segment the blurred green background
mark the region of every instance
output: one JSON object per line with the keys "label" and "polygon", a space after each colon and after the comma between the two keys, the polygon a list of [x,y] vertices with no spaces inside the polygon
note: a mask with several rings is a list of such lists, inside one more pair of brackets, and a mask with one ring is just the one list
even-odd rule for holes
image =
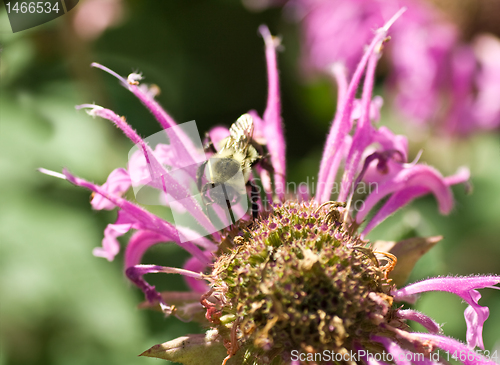
{"label": "blurred green background", "polygon": [[[125,76],[135,70],[143,72],[146,82],[158,84],[162,92],[158,99],[179,123],[195,120],[201,133],[216,124],[228,125],[249,109],[264,110],[267,93],[263,42],[257,32],[259,24],[267,24],[273,34],[283,35],[284,52],[279,53],[289,178],[298,182],[317,175],[323,143],[335,108],[335,93],[326,79],[308,83],[302,79],[297,63],[297,29],[283,19],[279,8],[252,14],[236,0],[151,1],[83,0],[68,14],[44,25],[12,34],[4,8],[0,12],[0,230],[0,365],[34,364],[152,364],[160,361],[136,356],[152,345],[201,330],[196,325],[135,308],[144,296],[123,277],[121,255],[112,263],[92,256],[91,250],[100,244],[106,224],[114,221],[116,213],[90,210],[89,193],[66,182],[39,174],[35,168],[42,167],[58,171],[64,167],[89,180],[102,183],[115,167],[126,166],[127,154],[132,145],[120,132],[104,120],[94,119],[73,107],[78,104],[95,102],[123,115],[144,137],[157,132],[160,127],[146,109],[111,76],[89,66],[94,60]],[[445,174],[451,174],[461,165],[470,166],[474,193],[466,196],[463,187],[455,187],[456,207],[448,217],[439,216],[433,197],[421,199],[390,218],[374,231],[370,238],[392,240],[415,235],[444,235],[445,239],[420,261],[412,274],[410,281],[438,275],[500,274],[500,136],[491,132],[459,141],[430,136],[411,141],[411,158],[424,147],[423,160],[438,167]],[[465,341],[464,303],[450,293],[424,294],[416,307],[444,324],[444,333]],[[484,327],[485,347],[490,350],[500,349],[500,292],[485,288],[480,304],[489,306],[491,314]],[[188,256],[174,245],[162,245],[149,250],[143,262],[181,266]],[[178,276],[157,276],[148,279],[161,289],[185,290],[186,286]],[[389,124],[396,132],[413,134],[413,129],[385,109],[382,124]]]}

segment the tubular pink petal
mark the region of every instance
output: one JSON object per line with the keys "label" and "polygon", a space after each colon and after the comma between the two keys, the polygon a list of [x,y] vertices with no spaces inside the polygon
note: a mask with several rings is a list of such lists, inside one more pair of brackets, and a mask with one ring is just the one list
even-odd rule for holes
{"label": "tubular pink petal", "polygon": [[330,68],[331,73],[334,77],[337,84],[337,105],[340,106],[344,99],[347,92],[348,87],[347,70],[344,64],[340,62],[335,62]]}
{"label": "tubular pink petal", "polygon": [[418,337],[422,340],[429,341],[433,345],[440,348],[448,353],[452,354],[456,351],[459,355],[459,358],[462,354],[465,355],[459,359],[462,363],[466,365],[498,365],[497,363],[481,355],[474,350],[474,348],[468,346],[458,341],[448,337],[439,335],[418,333]]}
{"label": "tubular pink petal", "polygon": [[94,67],[102,70],[117,78],[124,86],[127,86],[127,80],[115,72],[108,68],[98,63],[94,62],[92,64],[91,62],[91,67]]}
{"label": "tubular pink petal", "polygon": [[125,261],[125,269],[132,266],[139,265],[144,254],[148,248],[158,243],[171,241],[175,242],[175,238],[170,238],[156,232],[142,230],[135,233],[130,239],[125,252],[124,263]]}
{"label": "tubular pink petal", "polygon": [[127,84],[129,89],[149,110],[157,120],[164,130],[170,128],[177,126],[177,124],[171,116],[162,108],[158,102],[154,100],[152,96],[141,88],[136,85]]}
{"label": "tubular pink petal", "polygon": [[[342,146],[338,146],[338,148],[343,148],[343,152],[337,156],[327,170],[328,176],[323,180],[318,179],[318,188],[316,194],[315,200],[322,203],[330,199],[332,187],[342,158],[346,155],[351,145],[347,146],[345,140]],[[331,66],[331,72],[335,78],[338,87],[337,108],[338,108],[343,104],[347,91],[348,86],[347,75],[347,70],[343,63],[336,63]],[[350,139],[352,137],[346,136]]]}
{"label": "tubular pink petal", "polygon": [[[247,113],[253,118],[255,127],[254,132],[253,138],[256,142],[264,145],[267,144],[264,128],[265,123],[260,117],[255,110],[251,110]],[[255,168],[261,180],[262,185],[268,201],[273,202],[273,196],[272,183],[271,176],[269,171],[263,168],[258,164],[255,167]]]}
{"label": "tubular pink petal", "polygon": [[[185,280],[189,287],[194,291],[202,294],[208,292],[210,288],[207,283],[192,277],[186,276]],[[202,263],[195,257],[190,257],[186,262],[183,267],[186,270],[197,272],[203,272],[208,266]]]}
{"label": "tubular pink petal", "polygon": [[84,104],[76,108],[93,108],[88,113],[93,116],[98,116],[113,122],[117,127],[121,129],[124,133],[132,142],[140,147],[144,155],[150,174],[150,183],[167,194],[166,188],[165,179],[169,179],[169,187],[175,191],[181,193],[181,195],[175,198],[182,199],[189,197],[189,193],[179,186],[179,183],[175,181],[170,181],[169,174],[157,160],[154,153],[146,144],[133,128],[130,127],[126,122],[124,117],[120,117],[111,110],[96,106]]}
{"label": "tubular pink petal", "polygon": [[440,333],[441,331],[440,325],[436,323],[433,319],[415,310],[407,309],[405,310],[398,310],[397,312],[398,318],[414,321],[421,324],[425,328],[431,333],[436,334]]}
{"label": "tubular pink petal", "polygon": [[141,146],[149,171],[149,175],[148,184],[161,190],[166,194],[170,195],[190,212],[196,219],[199,224],[210,233],[213,232],[215,237],[219,237],[219,235],[211,222],[205,214],[201,206],[180,181],[172,174],[165,170],[156,158],[153,152],[147,145],[143,144]]}
{"label": "tubular pink petal", "polygon": [[264,132],[274,171],[275,190],[278,197],[282,200],[285,193],[286,161],[285,150],[286,144],[285,144],[281,114],[281,104],[279,90],[279,80],[276,55],[276,49],[279,44],[278,38],[272,36],[266,26],[260,26],[259,30],[265,42],[268,79],[268,96],[266,108],[263,115],[264,125]]}
{"label": "tubular pink petal", "polygon": [[333,158],[328,173],[327,179],[324,181],[318,181],[318,191],[316,195],[320,199],[316,198],[316,200],[320,203],[330,200],[332,193],[332,188],[333,188],[338,170],[342,161],[346,157],[351,145],[352,141],[352,137],[350,135],[346,135],[340,146],[338,146],[338,152]]}
{"label": "tubular pink petal", "polygon": [[346,201],[351,192],[351,187],[365,148],[371,143],[371,135],[370,112],[376,65],[380,54],[380,48],[372,53],[368,62],[363,88],[363,92],[361,104],[361,115],[356,127],[356,131],[352,141],[350,150],[346,162],[338,200],[341,201]]}
{"label": "tubular pink petal", "polygon": [[[370,104],[369,115],[371,121],[376,122],[380,120],[380,110],[383,105],[383,97],[376,95],[378,96],[374,96]],[[353,104],[353,108],[351,116],[352,120],[356,120],[360,118],[362,114],[362,101],[359,99],[355,99]]]}
{"label": "tubular pink petal", "polygon": [[149,230],[166,236],[175,238],[175,243],[182,247],[191,254],[199,258],[203,262],[209,263],[206,258],[203,252],[191,242],[180,242],[177,230],[169,223],[124,199],[113,195],[105,191],[100,187],[85,180],[74,176],[64,169],[63,173],[69,181],[75,185],[86,188],[100,194],[117,206],[123,211],[127,213],[132,220],[143,229]]}
{"label": "tubular pink petal", "polygon": [[395,300],[402,300],[406,297],[416,294],[431,291],[441,291],[453,293],[461,298],[470,305],[465,312],[465,317],[467,325],[467,339],[469,346],[473,347],[477,346],[484,349],[482,337],[482,331],[484,323],[489,315],[489,308],[478,305],[478,301],[481,297],[479,293],[476,289],[480,289],[500,283],[500,276],[478,276],[474,277],[448,277],[428,279],[408,286],[392,293]]}
{"label": "tubular pink petal", "polygon": [[[329,181],[332,175],[329,171],[341,144],[352,127],[351,115],[356,92],[369,59],[377,47],[380,47],[381,43],[385,38],[387,31],[382,27],[377,33],[368,47],[355,71],[348,88],[344,99],[341,105],[339,105],[326,142],[320,166],[318,178],[318,183],[328,184],[333,182]],[[321,195],[317,195],[317,199],[326,193],[322,191]]]}
{"label": "tubular pink petal", "polygon": [[91,109],[86,112],[92,116],[98,116],[102,118],[110,121],[115,124],[118,128],[122,130],[125,135],[135,144],[142,144],[143,140],[137,133],[126,121],[124,117],[120,117],[112,111],[108,109],[96,105],[88,104],[83,104],[76,107],[78,109],[86,108]]}
{"label": "tubular pink petal", "polygon": [[[111,172],[106,181],[102,186],[103,189],[114,195],[120,196],[130,188],[131,184],[130,177],[126,169],[121,168],[117,168]],[[115,205],[101,195],[96,194],[91,201],[92,207],[97,210],[111,210],[115,208]]]}
{"label": "tubular pink petal", "polygon": [[415,294],[432,291],[443,291],[453,293],[460,296],[465,296],[468,298],[462,298],[466,301],[471,299],[468,293],[471,290],[480,289],[495,285],[500,283],[500,276],[492,275],[488,276],[452,277],[443,277],[427,279],[407,286],[393,292],[393,296],[395,300],[399,300],[400,298]]}
{"label": "tubular pink petal", "polygon": [[127,277],[138,287],[143,291],[147,300],[151,303],[158,301],[164,313],[171,314],[172,308],[165,303],[160,293],[156,292],[155,287],[147,283],[143,278],[144,275],[151,273],[169,273],[178,274],[199,279],[203,279],[201,274],[182,269],[152,265],[135,265],[127,268],[125,272]]}
{"label": "tubular pink petal", "polygon": [[148,108],[158,121],[163,128],[166,129],[177,125],[170,115],[168,115],[154,99],[135,84],[130,82],[110,69],[104,66],[97,63],[92,63],[91,66],[98,68],[110,74],[115,77],[126,87]]}

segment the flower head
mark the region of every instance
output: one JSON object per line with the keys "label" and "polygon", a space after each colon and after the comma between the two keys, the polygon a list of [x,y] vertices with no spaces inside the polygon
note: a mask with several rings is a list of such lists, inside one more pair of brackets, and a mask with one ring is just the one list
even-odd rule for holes
{"label": "flower head", "polygon": [[[197,318],[211,329],[204,335],[192,335],[151,347],[144,355],[190,364],[208,363],[297,364],[310,360],[296,358],[298,352],[316,354],[331,350],[343,357],[335,363],[384,364],[369,355],[386,353],[396,358],[420,355],[419,364],[435,364],[435,349],[464,351],[472,355],[476,364],[495,364],[474,352],[474,346],[483,347],[482,327],[489,310],[479,305],[480,293],[476,290],[500,284],[499,276],[451,277],[430,279],[398,289],[420,255],[440,238],[408,240],[393,244],[371,243],[363,239],[369,231],[396,210],[418,197],[431,192],[436,198],[441,212],[448,213],[454,204],[449,186],[468,180],[468,169],[462,169],[454,176],[444,177],[430,166],[408,161],[407,140],[386,128],[373,126],[382,102],[372,96],[375,68],[391,25],[401,12],[376,32],[350,80],[343,66],[337,65],[334,70],[340,88],[338,108],[327,138],[318,178],[318,187],[313,196],[303,193],[299,196],[285,191],[285,148],[281,116],[276,51],[278,40],[265,28],[260,28],[265,41],[269,84],[268,104],[262,118],[252,110],[228,131],[218,127],[210,132],[216,156],[242,142],[246,149],[251,142],[268,150],[269,158],[256,159],[248,179],[250,186],[259,177],[265,193],[257,196],[249,186],[251,213],[221,229],[214,229],[223,214],[213,218],[206,207],[215,203],[214,198],[204,207],[188,191],[200,179],[192,142],[155,100],[147,88],[139,84],[137,74],[125,79],[100,65],[93,65],[114,75],[148,107],[164,128],[172,131],[170,141],[180,142],[153,147],[138,135],[123,118],[107,109],[91,105],[83,105],[91,114],[111,121],[138,146],[139,162],[132,158],[127,168],[114,170],[101,187],[77,177],[64,170],[64,179],[95,192],[92,202],[94,209],[118,208],[118,220],[106,228],[102,245],[93,254],[112,260],[120,248],[117,237],[134,230],[125,251],[125,271],[128,278],[144,292],[147,301],[143,306],[160,306],[163,312],[184,319]],[[400,302],[416,300],[415,295],[428,291],[448,291],[457,295],[470,305],[465,312],[468,345],[442,335],[440,326],[424,314],[411,309],[402,309]],[[193,229],[172,224],[122,197],[132,184],[133,176],[145,176],[143,183],[156,191],[179,202],[171,207],[195,218],[204,235]],[[143,254],[151,245],[172,241],[193,255],[182,268],[140,264]],[[169,292],[160,293],[143,278],[148,273],[170,273],[183,275],[192,290],[188,293]],[[378,187],[361,200],[356,194],[356,188],[363,183],[371,183]],[[341,162],[344,166],[339,192],[334,202],[331,196]],[[429,333],[410,332],[407,321],[422,323]],[[253,120],[251,140],[244,139],[243,122]],[[186,168],[175,178],[164,165]],[[369,221],[368,214],[385,197],[386,201]],[[354,98],[364,75],[361,100]],[[408,265],[401,269],[396,265],[398,260]],[[408,360],[397,360],[396,364],[410,364]],[[464,364],[472,364],[468,357]]]}

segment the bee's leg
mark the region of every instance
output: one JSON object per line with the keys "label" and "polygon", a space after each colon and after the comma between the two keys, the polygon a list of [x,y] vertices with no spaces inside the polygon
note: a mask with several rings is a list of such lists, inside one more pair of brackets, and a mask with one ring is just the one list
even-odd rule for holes
{"label": "bee's leg", "polygon": [[217,152],[214,145],[209,133],[207,132],[206,131],[204,141],[204,145],[203,147],[205,152],[215,153]]}
{"label": "bee's leg", "polygon": [[[210,217],[210,214],[207,208],[215,203],[216,203],[207,193],[208,189],[213,189],[217,186],[214,183],[208,182],[200,189],[202,201],[205,203],[206,214]],[[227,209],[229,213],[230,217],[229,216],[231,225],[235,224],[236,220],[235,220],[234,216],[225,185],[224,183],[219,186],[221,186],[224,196],[226,203]]]}
{"label": "bee's leg", "polygon": [[231,223],[231,224],[235,224],[236,221],[235,220],[231,205],[226,189],[225,184],[221,184],[220,186],[221,186],[223,191],[226,202],[227,208],[230,215]]}
{"label": "bee's leg", "polygon": [[205,187],[206,185],[202,187],[203,179],[203,174],[204,176],[206,166],[208,162],[208,160],[204,162],[198,167],[198,169],[196,175],[196,179],[198,190],[202,193],[202,197],[204,188],[206,193],[206,189]]}
{"label": "bee's leg", "polygon": [[253,181],[254,180],[249,180],[247,184],[250,186],[251,190],[250,196],[251,206],[252,216],[254,220],[258,217],[259,209],[258,201],[259,199],[259,192],[257,187]]}
{"label": "bee's leg", "polygon": [[207,207],[212,204],[215,202],[208,197],[210,196],[207,196],[207,190],[208,190],[213,187],[211,186],[214,184],[208,183],[207,183],[200,189],[202,201],[205,203],[205,207]]}

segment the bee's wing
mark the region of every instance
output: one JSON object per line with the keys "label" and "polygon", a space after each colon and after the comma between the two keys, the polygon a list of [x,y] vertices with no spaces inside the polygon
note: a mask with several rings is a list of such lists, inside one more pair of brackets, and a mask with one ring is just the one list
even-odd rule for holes
{"label": "bee's wing", "polygon": [[230,139],[229,143],[231,143],[233,148],[240,151],[245,151],[248,147],[252,139],[254,128],[254,122],[252,117],[248,114],[244,114],[238,118],[235,123],[232,124],[230,128]]}

